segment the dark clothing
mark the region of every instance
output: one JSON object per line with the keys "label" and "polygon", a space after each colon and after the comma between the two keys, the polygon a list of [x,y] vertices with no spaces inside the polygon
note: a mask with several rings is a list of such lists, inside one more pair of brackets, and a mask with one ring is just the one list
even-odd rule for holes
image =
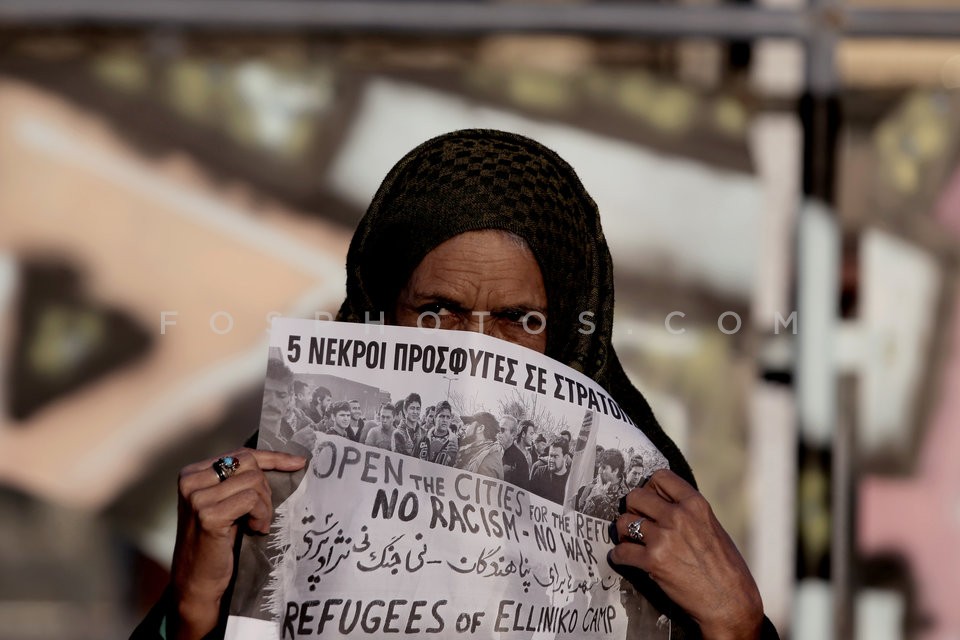
{"label": "dark clothing", "polygon": [[568,467],[563,474],[557,474],[550,470],[545,463],[539,463],[534,466],[534,470],[530,482],[530,490],[537,495],[561,505],[564,503],[566,483],[569,473]]}
{"label": "dark clothing", "polygon": [[288,441],[301,427],[298,422],[296,427],[286,417],[282,418],[280,426],[275,436],[282,442]]}
{"label": "dark clothing", "polygon": [[455,467],[472,472],[502,480],[504,476],[502,457],[503,453],[502,447],[496,441],[486,440],[475,440],[461,447]]}
{"label": "dark clothing", "polygon": [[350,434],[348,429],[344,429],[334,422],[327,430],[325,433],[329,435],[337,435],[345,438],[350,439]]}
{"label": "dark clothing", "polygon": [[622,482],[612,483],[603,489],[596,483],[589,485],[583,498],[583,506],[577,509],[588,515],[603,520],[612,520],[618,515],[619,501],[627,492],[626,486]]}
{"label": "dark clothing", "polygon": [[313,427],[315,424],[304,411],[297,407],[292,410],[283,417],[278,434],[279,438],[287,442],[294,434],[302,429],[309,427]]}
{"label": "dark clothing", "polygon": [[528,488],[530,481],[530,470],[528,461],[522,450],[515,443],[503,453],[504,480],[521,488]]}
{"label": "dark clothing", "polygon": [[531,446],[528,450],[531,456],[531,462],[530,466],[531,476],[532,477],[533,470],[536,465],[540,460],[541,454],[537,450],[535,446]]}
{"label": "dark clothing", "polygon": [[314,405],[312,405],[304,411],[305,414],[312,422],[317,423],[321,422],[323,418],[322,414],[318,411]]}
{"label": "dark clothing", "polygon": [[363,426],[360,430],[359,437],[357,441],[360,443],[365,443],[368,435],[371,430],[376,427],[380,426],[379,422],[374,420],[366,420]]}
{"label": "dark clothing", "polygon": [[[517,445],[524,457],[527,462],[528,470],[532,474],[532,468],[533,464],[538,458],[532,453],[530,449]],[[528,480],[530,474],[528,473]]]}
{"label": "dark clothing", "polygon": [[360,428],[349,426],[346,429],[345,437],[346,437],[352,441],[359,442]]}
{"label": "dark clothing", "polygon": [[459,447],[459,438],[450,430],[443,436],[438,435],[435,427],[420,440],[417,446],[417,456],[421,459],[451,467],[456,464]]}
{"label": "dark clothing", "polygon": [[410,456],[416,456],[419,440],[422,434],[419,433],[419,427],[413,430],[409,430],[404,422],[394,430],[393,437],[393,449],[395,452]]}

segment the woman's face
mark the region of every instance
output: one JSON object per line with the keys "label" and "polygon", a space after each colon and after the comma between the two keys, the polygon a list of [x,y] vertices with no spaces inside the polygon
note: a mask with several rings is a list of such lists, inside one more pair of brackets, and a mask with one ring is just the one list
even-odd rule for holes
{"label": "woman's face", "polygon": [[530,348],[543,353],[546,347],[547,296],[539,266],[529,249],[499,231],[485,230],[463,233],[439,245],[427,254],[411,275],[407,284],[399,294],[394,313],[396,323],[403,326],[416,326],[421,317],[420,326],[480,332]]}

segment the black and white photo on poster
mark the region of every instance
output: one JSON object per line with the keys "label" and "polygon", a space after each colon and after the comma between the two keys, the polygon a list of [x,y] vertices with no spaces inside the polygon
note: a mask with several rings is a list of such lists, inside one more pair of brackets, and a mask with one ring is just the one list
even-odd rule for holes
{"label": "black and white photo on poster", "polygon": [[276,514],[270,536],[244,538],[227,631],[227,638],[376,637],[392,633],[416,636],[499,638],[668,638],[670,624],[608,565],[609,525],[622,494],[666,461],[605,392],[586,377],[526,348],[478,334],[277,318],[272,329],[259,447],[301,453],[311,459],[306,469],[295,474],[269,474]]}

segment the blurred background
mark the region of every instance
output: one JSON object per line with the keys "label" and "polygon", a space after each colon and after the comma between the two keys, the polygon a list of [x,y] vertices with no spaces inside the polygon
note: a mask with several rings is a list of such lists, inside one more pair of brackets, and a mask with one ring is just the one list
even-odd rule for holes
{"label": "blurred background", "polygon": [[344,258],[351,233],[384,174],[407,150],[433,135],[464,127],[503,128],[535,137],[571,162],[600,206],[617,274],[616,345],[630,373],[692,464],[702,489],[748,561],[781,637],[801,640],[838,638],[957,640],[960,631],[960,318],[956,293],[960,234],[960,4],[955,0],[694,0],[562,2],[243,0],[0,0],[0,608],[0,638],[125,638],[166,584],[174,538],[176,471],[188,462],[235,447],[256,430],[270,316],[335,313],[343,294]]}

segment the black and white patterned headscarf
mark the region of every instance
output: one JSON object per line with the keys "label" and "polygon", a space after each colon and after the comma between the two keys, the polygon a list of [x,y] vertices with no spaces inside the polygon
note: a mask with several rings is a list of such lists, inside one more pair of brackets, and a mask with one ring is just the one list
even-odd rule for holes
{"label": "black and white patterned headscarf", "polygon": [[[545,285],[549,310],[546,355],[586,374],[607,390],[667,459],[672,470],[692,484],[694,480],[688,464],[670,438],[662,430],[644,397],[629,381],[611,344],[614,298],[612,261],[600,224],[599,210],[572,168],[554,152],[529,138],[496,130],[464,130],[445,134],[423,143],[403,157],[387,175],[355,232],[347,258],[347,295],[336,319],[355,322],[392,314],[398,296],[414,269],[431,249],[464,232],[489,229],[504,230],[525,239],[539,264]],[[590,312],[595,328],[591,333],[578,332],[582,312]]]}

